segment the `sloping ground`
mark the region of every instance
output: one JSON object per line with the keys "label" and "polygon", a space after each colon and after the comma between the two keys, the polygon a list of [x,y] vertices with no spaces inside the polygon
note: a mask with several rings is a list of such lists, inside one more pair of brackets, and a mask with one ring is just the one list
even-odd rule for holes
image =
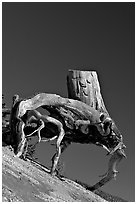
{"label": "sloping ground", "polygon": [[[103,191],[99,189],[98,189],[93,192],[106,200],[106,201],[113,202],[128,202],[128,201],[121,198],[117,196],[112,195]],[[91,191],[92,186],[89,185],[80,181],[76,180],[76,182],[83,186],[84,188],[90,191]]]}
{"label": "sloping ground", "polygon": [[106,200],[110,202],[128,202],[128,201],[116,196],[114,196],[108,193],[104,192],[103,191],[98,189],[98,190],[95,191],[95,195],[96,194],[100,196]]}
{"label": "sloping ground", "polygon": [[30,162],[29,161],[25,161],[14,156],[14,154],[9,147],[3,147],[2,173],[2,188],[3,202],[15,202],[19,201],[38,202],[55,202],[53,201],[59,202],[63,201],[70,202],[102,202],[107,201],[99,196],[87,190],[83,187],[73,181],[67,179],[63,181],[56,177],[52,177],[49,173],[37,167]]}

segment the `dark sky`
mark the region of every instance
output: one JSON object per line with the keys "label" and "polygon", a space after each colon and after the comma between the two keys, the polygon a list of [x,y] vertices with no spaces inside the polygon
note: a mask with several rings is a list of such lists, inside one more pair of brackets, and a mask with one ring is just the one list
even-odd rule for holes
{"label": "dark sky", "polygon": [[[37,92],[41,92],[56,93],[67,98],[66,76],[69,69],[92,70],[97,71],[101,87],[102,93],[107,109],[119,128],[124,137],[124,141],[127,147],[126,152],[128,158],[123,160],[119,165],[118,169],[120,172],[117,177],[117,181],[112,181],[102,188],[103,190],[128,200],[129,201],[134,201],[135,167],[135,142],[134,138],[135,134],[134,115],[135,110],[134,105],[134,84],[135,80],[134,76],[135,56],[135,27],[135,19],[134,3],[73,3],[46,3],[2,3],[3,7],[2,12],[2,40],[3,44],[2,49],[3,81],[3,91],[8,106],[11,106],[12,96],[17,93],[22,97],[27,97],[32,95]],[[72,144],[61,157],[64,164],[65,174],[70,178],[77,179],[92,185],[99,180],[99,175],[106,172],[108,159],[104,150],[94,145],[88,145]],[[50,160],[55,150],[53,146],[44,143],[38,145],[37,152],[40,161],[47,166],[50,166]]]}

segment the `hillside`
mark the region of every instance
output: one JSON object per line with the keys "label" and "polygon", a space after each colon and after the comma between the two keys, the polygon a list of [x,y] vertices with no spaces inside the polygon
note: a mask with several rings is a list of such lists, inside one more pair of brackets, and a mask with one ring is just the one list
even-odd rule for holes
{"label": "hillside", "polygon": [[69,202],[103,202],[107,201],[118,202],[126,201],[122,199],[103,192],[104,191],[98,190],[94,193],[90,191],[90,187],[85,184],[81,183],[81,185],[77,183],[66,178],[63,181],[56,177],[52,177],[49,173],[49,170],[39,165],[39,166],[29,160],[25,161],[19,158],[15,157],[11,147],[5,146],[3,148],[2,171],[2,196],[3,202],[15,202],[19,201],[26,202],[55,202],[53,201],[62,202],[62,201]]}
{"label": "hillside", "polygon": [[104,202],[105,200],[99,196],[87,190],[80,185],[70,180],[66,179],[63,181],[56,177],[52,177],[49,173],[41,169],[33,164],[29,161],[25,161],[14,156],[12,149],[8,147],[3,147],[2,173],[2,188],[3,202],[8,202],[10,201],[15,202],[19,201],[26,202],[46,202],[50,201],[51,202],[56,201],[77,202],[81,201],[82,202]]}

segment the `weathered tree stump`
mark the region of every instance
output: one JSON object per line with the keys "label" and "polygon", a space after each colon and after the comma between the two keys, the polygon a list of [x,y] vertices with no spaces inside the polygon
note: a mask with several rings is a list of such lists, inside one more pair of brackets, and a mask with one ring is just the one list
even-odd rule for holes
{"label": "weathered tree stump", "polygon": [[[124,151],[123,137],[120,132],[117,128],[113,120],[110,118],[105,106],[100,92],[100,88],[96,72],[74,70],[70,70],[67,79],[68,88],[68,92],[69,98],[64,98],[56,94],[42,93],[37,94],[32,97],[25,99],[19,99],[17,94],[13,99],[13,105],[11,113],[10,126],[11,134],[14,138],[14,150],[15,154],[19,157],[23,157],[23,152],[26,152],[25,147],[25,143],[27,143],[27,138],[31,136],[37,131],[38,141],[52,141],[53,139],[57,139],[56,144],[56,152],[52,159],[51,175],[54,175],[59,159],[61,153],[73,142],[85,144],[93,144],[98,145],[104,148],[111,156],[108,167],[108,171],[104,178],[94,185],[92,189],[96,189],[102,186],[116,176],[116,167],[119,161],[125,156]],[[36,125],[36,129],[30,133],[25,130],[30,127],[33,120],[35,120]],[[50,115],[43,115],[36,109],[41,107],[49,112]],[[45,137],[45,140],[42,140],[42,137]]]}
{"label": "weathered tree stump", "polygon": [[100,91],[100,87],[97,75],[98,74],[94,71],[89,71],[73,70],[69,70],[69,72],[67,78],[68,97],[69,98],[79,100],[94,108],[100,112],[104,112],[108,114],[108,113],[104,104],[102,96]]}

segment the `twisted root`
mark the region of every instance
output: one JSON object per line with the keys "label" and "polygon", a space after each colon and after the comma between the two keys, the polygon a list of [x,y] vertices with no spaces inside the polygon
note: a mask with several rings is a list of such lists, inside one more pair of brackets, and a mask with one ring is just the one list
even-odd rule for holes
{"label": "twisted root", "polygon": [[108,170],[104,175],[100,176],[103,177],[101,180],[91,187],[91,191],[92,189],[93,191],[99,188],[107,183],[114,178],[115,180],[118,172],[117,169],[116,171],[117,166],[119,163],[125,156],[123,149],[117,149],[113,154],[110,159],[108,165]]}

